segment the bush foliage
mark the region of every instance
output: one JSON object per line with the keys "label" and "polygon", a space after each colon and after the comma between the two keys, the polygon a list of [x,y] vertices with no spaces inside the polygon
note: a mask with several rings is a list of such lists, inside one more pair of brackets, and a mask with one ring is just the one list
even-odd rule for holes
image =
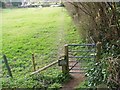
{"label": "bush foliage", "polygon": [[84,30],[80,31],[83,36],[82,35],[83,40],[87,40],[88,43],[92,42],[91,41],[95,43],[100,42],[102,42],[102,54],[101,52],[102,57],[99,62],[96,62],[96,61],[92,63],[92,68],[91,66],[89,71],[88,69],[88,75],[87,73],[88,79],[88,86],[96,86],[96,87],[101,84],[105,83],[107,87],[113,88],[120,89],[120,65],[119,67],[120,61],[120,7],[120,3],[114,2],[101,2],[97,3],[93,2],[89,3],[85,2],[86,3],[78,2],[68,2],[64,3],[66,7],[73,19],[78,29],[82,27],[82,29]]}

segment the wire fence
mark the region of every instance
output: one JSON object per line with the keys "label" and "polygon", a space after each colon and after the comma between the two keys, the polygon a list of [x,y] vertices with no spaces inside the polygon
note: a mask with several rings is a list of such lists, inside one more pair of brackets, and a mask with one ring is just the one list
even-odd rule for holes
{"label": "wire fence", "polygon": [[[54,51],[56,50],[52,51],[49,53],[48,54],[44,53],[34,53],[26,56],[20,57],[19,58],[15,56],[14,57],[13,59],[10,58],[6,55],[5,54],[6,60],[3,56],[3,58],[1,58],[3,71],[2,74],[6,76],[4,77],[6,77],[8,69],[7,67],[6,69],[6,64],[8,67],[8,64],[10,68],[12,73],[19,73],[24,74],[25,72],[28,73],[35,71],[43,67],[44,67],[49,64],[59,59],[58,58],[57,56],[56,58],[57,54],[56,56],[56,51]],[[6,63],[7,60],[7,65]]]}

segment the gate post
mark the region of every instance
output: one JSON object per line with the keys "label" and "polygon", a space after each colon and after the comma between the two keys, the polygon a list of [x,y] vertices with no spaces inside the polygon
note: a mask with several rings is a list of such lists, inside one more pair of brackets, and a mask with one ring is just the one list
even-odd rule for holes
{"label": "gate post", "polygon": [[67,43],[64,47],[65,51],[65,57],[64,58],[66,65],[62,66],[62,72],[65,74],[69,74],[69,65],[68,52],[68,46]]}
{"label": "gate post", "polygon": [[96,61],[99,62],[100,57],[101,59],[101,55],[102,43],[101,42],[97,42],[96,47],[97,51],[96,54]]}
{"label": "gate post", "polygon": [[35,56],[33,52],[32,55],[32,59],[34,71],[36,71],[35,59]]}
{"label": "gate post", "polygon": [[10,67],[8,63],[8,61],[6,55],[3,55],[3,57],[6,67],[8,71],[9,76],[13,77],[12,74]]}

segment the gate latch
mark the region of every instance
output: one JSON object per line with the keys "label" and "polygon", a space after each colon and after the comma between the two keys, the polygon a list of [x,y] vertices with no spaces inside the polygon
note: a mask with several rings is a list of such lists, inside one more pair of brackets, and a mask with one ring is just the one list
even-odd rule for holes
{"label": "gate latch", "polygon": [[66,65],[66,61],[64,59],[60,59],[59,61],[58,59],[58,66],[65,66]]}

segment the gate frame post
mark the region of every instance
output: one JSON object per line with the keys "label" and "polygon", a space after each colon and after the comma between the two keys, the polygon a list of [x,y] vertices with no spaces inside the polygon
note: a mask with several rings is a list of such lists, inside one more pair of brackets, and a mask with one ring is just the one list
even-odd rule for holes
{"label": "gate frame post", "polygon": [[33,66],[33,70],[36,71],[35,59],[35,56],[33,52],[32,54],[32,60]]}
{"label": "gate frame post", "polygon": [[8,71],[9,76],[13,78],[13,77],[10,66],[9,66],[7,58],[5,54],[4,53],[3,57],[6,67]]}
{"label": "gate frame post", "polygon": [[69,74],[69,63],[68,50],[68,44],[65,44],[64,47],[65,50],[64,55],[65,53],[64,59],[66,63],[67,64],[62,66],[62,70],[63,74]]}

